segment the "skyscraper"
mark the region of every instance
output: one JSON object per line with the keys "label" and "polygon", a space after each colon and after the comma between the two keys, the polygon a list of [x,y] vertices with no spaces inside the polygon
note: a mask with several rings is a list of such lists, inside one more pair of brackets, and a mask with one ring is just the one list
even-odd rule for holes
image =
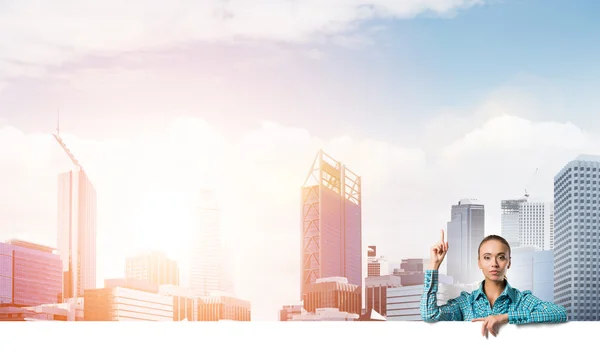
{"label": "skyscraper", "polygon": [[600,265],[597,260],[600,250],[600,244],[598,240],[600,236],[600,156],[586,155],[581,155],[565,165],[554,177],[555,230],[554,257],[554,299],[556,303],[565,307],[569,320],[580,321],[600,321],[600,297],[599,293],[600,283]]}
{"label": "skyscraper", "polygon": [[60,174],[58,180],[58,249],[63,263],[64,281],[64,287],[63,298],[70,298],[83,297],[84,290],[96,288],[96,191],[82,167],[68,172]]}
{"label": "skyscraper", "polygon": [[481,275],[477,265],[477,254],[479,245],[485,234],[485,214],[484,205],[478,204],[472,200],[466,199],[461,199],[457,205],[452,205],[451,214],[451,220],[447,225],[447,238],[449,249],[447,263],[447,275],[452,276],[455,282],[464,283],[468,283],[478,281]]}
{"label": "skyscraper", "polygon": [[501,236],[505,238],[509,243],[511,247],[515,247],[519,246],[519,217],[521,204],[528,202],[526,197],[521,199],[517,199],[501,200]]}
{"label": "skyscraper", "polygon": [[376,247],[377,246],[373,245],[368,246],[367,263],[367,277],[375,276],[377,277],[387,275],[390,273],[389,268],[389,264],[387,260],[383,256],[377,257]]}
{"label": "skyscraper", "polygon": [[554,237],[554,226],[553,222],[554,214],[554,207],[552,202],[546,202],[537,201],[533,202],[525,202],[521,204],[519,215],[519,246],[533,246],[541,250],[549,250],[553,249]]}
{"label": "skyscraper", "polygon": [[179,285],[179,269],[176,261],[168,258],[164,252],[160,251],[148,251],[135,256],[127,257],[126,262],[126,278],[146,280],[158,286],[166,284]]}
{"label": "skyscraper", "polygon": [[84,290],[96,288],[96,227],[97,205],[96,191],[82,166],[72,153],[67,147],[60,135],[57,126],[57,131],[53,136],[74,165],[74,169],[68,172],[63,173],[58,176],[58,210],[57,223],[58,248],[63,267],[64,281],[62,299],[84,297]]}
{"label": "skyscraper", "polygon": [[230,271],[227,260],[228,257],[224,250],[220,234],[220,213],[216,197],[214,192],[209,190],[201,190],[199,197],[199,205],[197,209],[197,233],[190,250],[190,287],[194,296],[207,296],[214,292],[224,292],[233,293],[233,287],[232,280],[229,274]]}
{"label": "skyscraper", "polygon": [[0,241],[0,310],[6,306],[36,306],[56,302],[59,295],[62,291],[62,285],[63,277],[61,260],[55,249],[37,244],[16,239],[12,239],[4,243]]}
{"label": "skyscraper", "polygon": [[535,246],[525,246],[511,249],[511,265],[507,276],[512,286],[522,291],[529,290],[537,297],[544,301],[554,301],[554,274],[553,250],[541,250]]}
{"label": "skyscraper", "polygon": [[335,160],[321,150],[317,155],[301,190],[302,231],[301,240],[301,283],[300,296],[303,297],[307,290],[307,285],[316,283],[317,279],[333,277],[343,277],[347,279],[349,284],[357,285],[362,289],[362,265],[361,178],[347,168],[342,163]]}

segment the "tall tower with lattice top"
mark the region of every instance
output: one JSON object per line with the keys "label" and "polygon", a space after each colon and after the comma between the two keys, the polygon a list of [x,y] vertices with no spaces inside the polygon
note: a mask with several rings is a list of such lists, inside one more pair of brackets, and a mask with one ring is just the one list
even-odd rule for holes
{"label": "tall tower with lattice top", "polygon": [[305,294],[307,285],[316,283],[317,279],[332,277],[342,277],[347,278],[349,284],[362,286],[362,247],[361,178],[340,162],[335,160],[321,150],[317,155],[301,190],[302,207],[301,278],[301,297]]}

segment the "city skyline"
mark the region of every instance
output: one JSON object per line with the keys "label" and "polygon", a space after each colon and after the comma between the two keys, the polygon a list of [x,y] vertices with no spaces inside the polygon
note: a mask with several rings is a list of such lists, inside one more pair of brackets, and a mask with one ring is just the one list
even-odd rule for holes
{"label": "city skyline", "polygon": [[[418,258],[427,258],[424,256],[415,256]],[[487,223],[488,220],[489,222],[488,216],[485,217]],[[474,202],[479,204],[481,202],[476,201]],[[500,204],[497,204],[497,207],[500,208]],[[104,281],[108,278],[103,278],[102,282],[103,281]],[[571,159],[571,161],[574,161],[576,159]],[[237,277],[235,276],[239,274],[234,274],[234,277]],[[486,234],[491,233],[486,231]],[[408,258],[411,256],[406,257],[406,256],[403,258]],[[563,164],[563,167],[567,165]],[[366,248],[368,246],[362,246]],[[365,261],[366,261],[366,259],[362,259]],[[119,275],[121,275],[120,273]],[[252,304],[252,301],[251,302]]]}
{"label": "city skyline", "polygon": [[299,248],[300,188],[315,154],[322,149],[362,176],[362,255],[366,263],[366,246],[372,244],[394,264],[405,258],[425,258],[449,219],[450,206],[463,198],[476,198],[486,207],[485,233],[501,233],[501,200],[519,198],[527,188],[532,200],[552,201],[554,176],[580,153],[600,154],[600,108],[596,83],[600,82],[599,48],[595,45],[600,26],[593,15],[600,11],[598,2],[522,1],[379,1],[364,7],[342,2],[260,2],[253,8],[238,2],[166,3],[159,6],[134,3],[127,9],[110,0],[93,5],[37,4],[35,12],[21,2],[7,1],[0,14],[0,74],[0,189],[0,240],[16,238],[58,248],[57,175],[73,168],[51,135],[60,110],[61,136],[81,161],[97,193],[96,286],[102,286],[104,279],[122,276],[126,257],[148,248],[162,250],[186,269],[186,251],[193,240],[196,196],[200,188],[213,188],[220,199],[222,239],[231,250],[236,295],[251,302],[253,319],[275,319],[280,305],[297,303],[301,274]]}

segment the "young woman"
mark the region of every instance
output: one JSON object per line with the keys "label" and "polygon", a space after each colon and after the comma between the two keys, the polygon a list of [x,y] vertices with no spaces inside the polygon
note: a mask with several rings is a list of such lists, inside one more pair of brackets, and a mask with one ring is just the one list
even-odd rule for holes
{"label": "young woman", "polygon": [[440,242],[431,248],[430,268],[425,271],[423,294],[421,300],[420,310],[423,320],[427,322],[446,321],[483,321],[482,334],[487,337],[488,332],[496,336],[500,325],[504,324],[551,323],[567,322],[567,317],[565,308],[550,302],[543,301],[533,295],[530,290],[522,291],[510,286],[505,275],[511,264],[511,250],[507,241],[499,235],[490,235],[483,239],[479,246],[478,253],[478,266],[483,271],[484,279],[478,289],[470,293],[463,290],[458,298],[450,299],[444,306],[438,306],[436,294],[438,289],[438,270],[448,250],[448,243],[444,241],[444,233],[442,229]]}

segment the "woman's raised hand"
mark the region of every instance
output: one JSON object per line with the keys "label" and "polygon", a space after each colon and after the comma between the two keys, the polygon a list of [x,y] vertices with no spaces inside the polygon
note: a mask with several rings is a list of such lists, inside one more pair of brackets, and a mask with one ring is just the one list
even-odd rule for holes
{"label": "woman's raised hand", "polygon": [[431,248],[430,255],[430,264],[433,270],[437,270],[443,261],[448,250],[448,243],[444,239],[444,230],[441,230],[441,238],[440,242],[435,245]]}

